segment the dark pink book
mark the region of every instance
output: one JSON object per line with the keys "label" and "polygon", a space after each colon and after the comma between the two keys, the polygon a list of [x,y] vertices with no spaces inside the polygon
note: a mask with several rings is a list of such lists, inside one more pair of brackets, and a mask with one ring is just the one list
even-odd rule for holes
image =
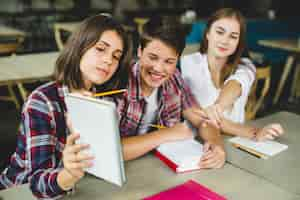
{"label": "dark pink book", "polygon": [[226,200],[226,198],[216,193],[192,180],[190,180],[182,184],[169,189],[149,197],[144,198],[144,200]]}

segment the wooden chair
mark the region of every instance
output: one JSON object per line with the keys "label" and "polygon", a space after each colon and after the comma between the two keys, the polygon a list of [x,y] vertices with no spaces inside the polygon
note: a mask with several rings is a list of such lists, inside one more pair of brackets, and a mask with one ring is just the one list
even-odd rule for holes
{"label": "wooden chair", "polygon": [[143,25],[148,22],[149,19],[148,18],[136,17],[133,19],[134,23],[138,24],[137,25],[137,29],[139,34],[142,34],[143,29]]}
{"label": "wooden chair", "polygon": [[293,78],[291,89],[291,94],[289,100],[289,101],[293,101],[295,99],[293,98],[298,98],[300,95],[300,64],[299,62],[296,66],[294,73]]}
{"label": "wooden chair", "polygon": [[[250,120],[255,118],[257,112],[261,107],[270,87],[271,75],[271,69],[270,65],[265,67],[261,67],[257,68],[256,73],[256,79],[251,89],[251,90],[246,107],[246,117],[245,115],[246,120]],[[259,81],[263,81],[263,83],[262,87],[259,92],[258,90],[258,83]]]}
{"label": "wooden chair", "polygon": [[61,29],[60,25],[55,23],[54,26],[54,33],[55,39],[57,46],[60,51],[63,49],[64,44],[61,37]]}
{"label": "wooden chair", "polygon": [[[24,39],[24,37],[18,37],[15,42],[10,42],[0,43],[0,55],[3,54],[1,55],[11,54],[11,56],[15,56],[16,51],[19,46],[20,46]],[[7,101],[12,101],[15,105],[17,109],[20,109],[20,104],[15,93],[13,89],[14,84],[11,82],[4,83],[6,82],[2,83],[0,83],[0,87],[1,86],[7,87],[8,91],[8,95],[7,96],[3,95],[0,96],[0,100]]]}
{"label": "wooden chair", "polygon": [[63,31],[69,33],[71,33],[79,26],[80,22],[56,22],[53,27],[54,31],[55,40],[58,48],[60,50],[62,50],[64,46],[64,42],[65,43],[62,38],[63,34],[62,35]]}

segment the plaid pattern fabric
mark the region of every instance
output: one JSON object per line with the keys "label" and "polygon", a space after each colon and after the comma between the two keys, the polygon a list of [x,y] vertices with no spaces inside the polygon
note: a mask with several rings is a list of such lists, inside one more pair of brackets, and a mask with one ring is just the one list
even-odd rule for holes
{"label": "plaid pattern fabric", "polygon": [[0,176],[0,189],[6,188],[28,182],[33,193],[38,199],[55,199],[61,197],[65,192],[57,185],[57,176],[62,167],[62,154],[66,141],[67,131],[64,114],[66,109],[64,101],[64,96],[67,91],[67,88],[61,86],[54,82],[50,82],[36,89],[28,98],[27,102],[24,104],[21,116],[21,122],[17,138],[17,143],[16,152],[12,155],[9,166],[4,170]]}
{"label": "plaid pattern fabric", "polygon": [[[156,123],[168,127],[170,127],[181,121],[182,115],[182,111],[193,106],[198,105],[196,100],[192,94],[189,88],[183,80],[178,70],[176,70],[175,74],[161,86],[158,90],[158,109]],[[120,132],[121,136],[133,136],[138,134],[140,128],[144,123],[144,116],[147,103],[143,97],[141,91],[139,65],[137,62],[131,69],[131,74],[129,80],[128,87],[128,91],[121,97],[116,99],[117,106],[118,112],[120,116]]]}

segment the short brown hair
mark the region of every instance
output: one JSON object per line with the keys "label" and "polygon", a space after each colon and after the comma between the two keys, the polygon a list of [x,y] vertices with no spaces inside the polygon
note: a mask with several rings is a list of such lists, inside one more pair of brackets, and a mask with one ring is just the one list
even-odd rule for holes
{"label": "short brown hair", "polygon": [[153,39],[157,39],[161,41],[175,50],[178,55],[180,56],[185,46],[185,38],[186,34],[184,29],[177,18],[173,16],[155,16],[150,19],[143,27],[143,32],[140,39],[140,43],[141,49],[144,49],[148,43],[152,41]]}
{"label": "short brown hair", "polygon": [[84,88],[84,84],[80,67],[80,61],[85,52],[90,48],[95,45],[100,38],[103,32],[110,30],[116,31],[120,37],[123,43],[124,48],[122,56],[120,60],[119,67],[110,80],[103,84],[106,89],[113,89],[117,88],[122,87],[127,84],[127,69],[131,54],[130,50],[131,50],[129,41],[125,32],[121,25],[116,21],[112,17],[104,15],[97,15],[88,18],[83,21],[75,32],[71,35],[66,44],[64,48],[60,54],[56,62],[56,66],[54,76],[57,82],[66,85],[70,88],[75,89],[80,89]]}
{"label": "short brown hair", "polygon": [[231,73],[236,70],[237,66],[240,62],[241,57],[244,50],[246,46],[246,24],[244,16],[242,15],[240,11],[232,8],[224,8],[217,10],[214,14],[209,17],[206,28],[204,32],[200,47],[200,52],[204,54],[207,53],[208,45],[208,41],[206,36],[207,34],[210,30],[213,23],[218,20],[224,18],[233,18],[237,20],[240,26],[240,33],[238,45],[236,51],[228,58],[227,65],[232,66],[230,67],[225,67],[226,71],[224,76],[221,77],[223,77],[227,76]]}

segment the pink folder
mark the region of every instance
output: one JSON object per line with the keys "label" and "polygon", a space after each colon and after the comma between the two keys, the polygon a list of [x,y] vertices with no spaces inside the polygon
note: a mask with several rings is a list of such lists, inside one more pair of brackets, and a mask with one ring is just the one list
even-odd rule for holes
{"label": "pink folder", "polygon": [[203,186],[192,180],[190,180],[182,184],[169,189],[149,197],[144,198],[144,200],[226,200],[226,198],[218,194]]}

